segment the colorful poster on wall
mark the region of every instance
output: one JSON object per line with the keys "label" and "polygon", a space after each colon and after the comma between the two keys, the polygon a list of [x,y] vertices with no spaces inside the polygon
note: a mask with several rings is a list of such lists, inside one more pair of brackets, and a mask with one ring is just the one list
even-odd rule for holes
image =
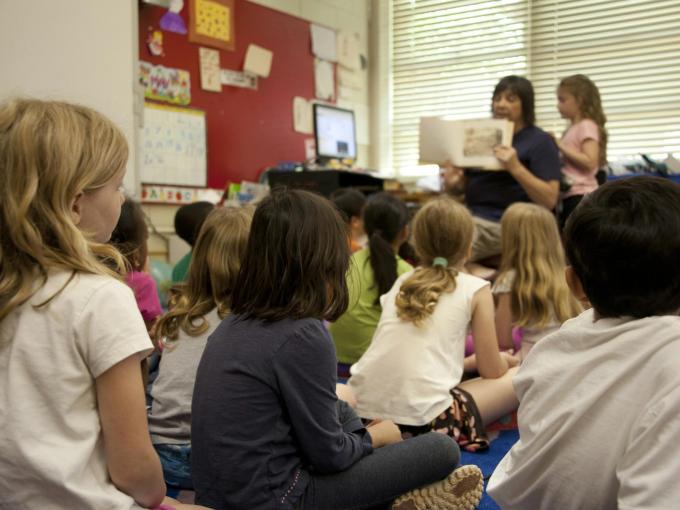
{"label": "colorful poster on wall", "polygon": [[190,0],[190,9],[189,41],[231,51],[235,48],[234,27],[234,0]]}
{"label": "colorful poster on wall", "polygon": [[140,61],[139,74],[139,78],[140,84],[145,88],[145,98],[181,105],[187,105],[191,103],[190,74],[187,70],[171,68]]}

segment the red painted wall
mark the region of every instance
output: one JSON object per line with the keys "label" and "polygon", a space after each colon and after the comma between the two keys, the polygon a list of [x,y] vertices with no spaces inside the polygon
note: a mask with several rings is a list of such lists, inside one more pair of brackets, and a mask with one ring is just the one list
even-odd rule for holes
{"label": "red painted wall", "polygon": [[[301,96],[307,99],[314,98],[314,60],[311,50],[309,22],[285,14],[244,0],[235,0],[235,51],[220,50],[220,65],[222,69],[242,70],[247,46],[252,43],[274,52],[270,76],[266,78],[259,78],[258,90],[254,90],[223,86],[220,93],[205,91],[200,88],[198,44],[190,43],[187,35],[164,32],[164,57],[153,57],[146,46],[149,28],[159,29],[159,21],[166,9],[140,3],[139,16],[140,59],[157,65],[188,70],[191,75],[191,102],[188,106],[206,111],[208,187],[223,188],[227,181],[257,180],[262,170],[283,160],[300,161],[304,159],[304,140],[310,136],[293,131],[292,101],[294,96]],[[185,1],[185,6],[181,14],[188,24],[189,1]]]}

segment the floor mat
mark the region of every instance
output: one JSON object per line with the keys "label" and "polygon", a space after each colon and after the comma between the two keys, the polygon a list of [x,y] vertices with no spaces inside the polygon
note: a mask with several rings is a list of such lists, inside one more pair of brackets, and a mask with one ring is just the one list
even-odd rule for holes
{"label": "floor mat", "polygon": [[497,437],[493,440],[490,432],[491,445],[487,451],[473,453],[461,451],[461,465],[472,464],[479,466],[484,476],[485,482],[485,492],[477,510],[500,510],[496,504],[486,493],[486,484],[497,465],[519,438],[518,430],[513,429],[511,430],[500,430]]}

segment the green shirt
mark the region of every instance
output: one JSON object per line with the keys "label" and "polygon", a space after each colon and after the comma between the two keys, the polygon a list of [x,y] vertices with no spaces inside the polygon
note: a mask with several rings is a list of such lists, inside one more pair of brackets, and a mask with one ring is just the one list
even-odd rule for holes
{"label": "green shirt", "polygon": [[192,256],[192,251],[189,251],[186,255],[181,258],[173,268],[172,273],[172,283],[181,283],[185,281],[187,277],[190,264]]}
{"label": "green shirt", "polygon": [[[379,304],[374,304],[378,296],[378,289],[374,279],[374,273],[369,260],[369,249],[365,248],[352,255],[352,261],[348,275],[349,301],[348,310],[335,322],[331,324],[330,329],[336,348],[337,360],[342,363],[353,364],[360,358],[369,346],[380,318],[382,309]],[[397,263],[397,272],[398,276],[413,269],[411,265],[396,255]]]}

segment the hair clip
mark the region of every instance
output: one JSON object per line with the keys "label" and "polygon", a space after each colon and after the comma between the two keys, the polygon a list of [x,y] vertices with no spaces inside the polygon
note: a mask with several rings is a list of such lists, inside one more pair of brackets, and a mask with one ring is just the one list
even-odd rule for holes
{"label": "hair clip", "polygon": [[448,266],[448,262],[446,258],[442,257],[435,257],[433,260],[432,265],[435,266],[439,266],[446,267]]}

